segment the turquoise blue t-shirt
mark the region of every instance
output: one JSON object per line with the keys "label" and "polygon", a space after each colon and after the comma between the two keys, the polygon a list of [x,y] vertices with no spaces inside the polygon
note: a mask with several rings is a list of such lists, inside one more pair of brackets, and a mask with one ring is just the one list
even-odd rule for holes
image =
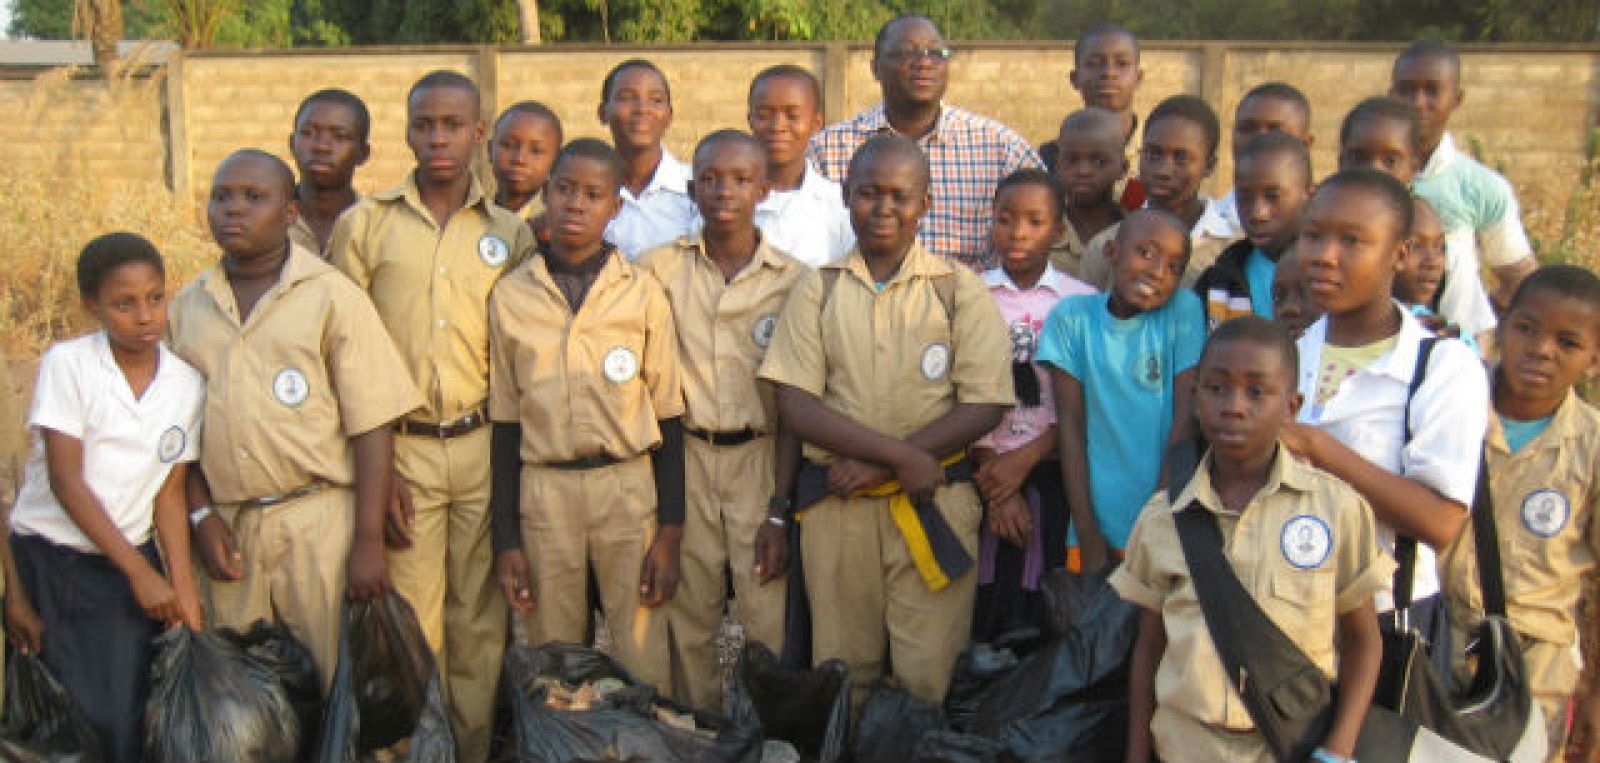
{"label": "turquoise blue t-shirt", "polygon": [[1532,421],[1522,421],[1501,417],[1500,420],[1506,441],[1512,453],[1516,453],[1541,434],[1552,421],[1554,416]]}
{"label": "turquoise blue t-shirt", "polygon": [[[1089,490],[1101,531],[1113,548],[1123,549],[1140,510],[1155,491],[1172,423],[1174,377],[1197,364],[1206,334],[1203,304],[1193,292],[1181,288],[1163,308],[1120,321],[1109,313],[1109,294],[1077,296],[1061,300],[1047,318],[1036,354],[1036,361],[1059,369],[1077,379],[1083,385]],[[1076,544],[1076,532],[1069,534],[1069,543]]]}
{"label": "turquoise blue t-shirt", "polygon": [[1276,263],[1267,257],[1260,248],[1252,250],[1245,263],[1245,272],[1250,292],[1252,307],[1256,315],[1271,320],[1274,316],[1272,293],[1272,285],[1275,275]]}
{"label": "turquoise blue t-shirt", "polygon": [[[1406,307],[1412,315],[1421,318],[1428,318],[1438,315],[1432,309],[1425,305],[1421,304],[1411,304]],[[1476,353],[1481,354],[1480,348],[1476,338],[1464,332],[1458,338]]]}

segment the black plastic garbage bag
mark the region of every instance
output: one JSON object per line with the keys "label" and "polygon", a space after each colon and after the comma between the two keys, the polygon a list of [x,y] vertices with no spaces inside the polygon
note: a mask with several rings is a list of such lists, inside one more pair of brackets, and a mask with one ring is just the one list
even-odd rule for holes
{"label": "black plastic garbage bag", "polygon": [[913,759],[920,743],[926,734],[948,729],[943,711],[936,705],[918,700],[903,688],[880,682],[873,687],[860,711],[860,717],[851,746],[852,758],[859,763],[875,761],[908,761]]}
{"label": "black plastic garbage bag", "polygon": [[[761,743],[759,728],[752,722],[741,723],[692,712],[659,696],[653,687],[639,683],[615,661],[596,650],[569,644],[554,643],[535,649],[517,645],[505,653],[502,689],[507,695],[513,713],[510,760],[520,763],[596,763],[602,761],[634,761],[656,763],[759,763]],[[624,687],[597,700],[588,709],[558,709],[546,705],[552,681],[570,687],[613,678]],[[692,717],[697,730],[684,729],[658,719],[658,711]],[[735,716],[749,718],[753,713],[742,711]]]}
{"label": "black plastic garbage bag", "polygon": [[3,723],[0,727],[0,760],[9,763],[99,763],[101,744],[95,731],[87,722],[71,697],[37,656],[13,652],[5,670],[6,692]]}
{"label": "black plastic garbage bag", "polygon": [[904,759],[920,763],[997,763],[1004,760],[1005,746],[999,742],[974,735],[936,729],[923,735],[912,755]]}
{"label": "black plastic garbage bag", "polygon": [[944,708],[947,717],[952,727],[964,729],[971,726],[980,706],[997,681],[1013,673],[1021,661],[1010,648],[997,648],[988,644],[976,643],[968,646],[958,657],[947,692]]}
{"label": "black plastic garbage bag", "polygon": [[764,738],[785,741],[796,747],[804,760],[831,763],[843,760],[848,750],[848,737],[851,724],[851,684],[847,666],[838,659],[829,660],[813,669],[805,670],[783,667],[770,649],[757,641],[745,644],[736,671],[733,693],[736,703],[747,702],[759,719],[760,728]]}
{"label": "black plastic garbage bag", "polygon": [[[990,674],[970,667],[963,674],[962,666],[976,664],[969,657],[958,663],[958,675],[963,682],[960,708],[945,708],[957,730],[996,740],[1004,744],[1007,760],[1089,762],[1122,759],[1126,736],[1128,658],[1137,634],[1138,609],[1097,580],[1094,595],[1087,597],[1069,629],[1007,670]],[[988,686],[978,686],[979,675],[988,675]]]}
{"label": "black plastic garbage bag", "polygon": [[145,760],[149,763],[295,763],[302,734],[295,710],[277,673],[251,656],[233,640],[212,632],[196,632],[178,626],[157,637],[158,653],[151,670],[151,692],[146,708]]}
{"label": "black plastic garbage bag", "polygon": [[248,657],[272,671],[277,676],[292,707],[300,728],[300,742],[296,760],[307,760],[316,748],[322,723],[323,701],[321,686],[314,659],[308,649],[285,629],[259,619],[248,631],[241,633],[231,629],[219,629],[216,633],[242,648]]}
{"label": "black plastic garbage bag", "polygon": [[[389,758],[400,763],[455,763],[456,753],[435,661],[411,606],[391,588],[378,598],[347,605],[341,630],[338,662],[330,691],[317,761],[321,763],[365,763],[376,751],[389,750],[397,753]],[[405,740],[409,746],[394,749]]]}

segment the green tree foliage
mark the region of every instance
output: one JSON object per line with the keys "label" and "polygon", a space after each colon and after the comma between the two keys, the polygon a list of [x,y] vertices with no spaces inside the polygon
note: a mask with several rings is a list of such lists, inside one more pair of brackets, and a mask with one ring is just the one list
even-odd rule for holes
{"label": "green tree foliage", "polygon": [[[539,22],[544,40],[636,43],[720,40],[776,40],[871,39],[879,25],[900,12],[915,11],[934,17],[951,39],[1071,39],[1093,22],[1115,21],[1150,39],[1236,39],[1406,40],[1423,37],[1472,42],[1576,42],[1600,40],[1600,3],[1595,0],[1479,0],[1469,3],[1452,0],[542,0]],[[518,40],[517,0],[131,0],[125,2],[129,36],[185,38],[186,24],[215,10],[222,17],[198,44],[262,46],[422,43],[498,43]],[[73,0],[9,0],[13,7],[10,35],[59,40],[71,34]]]}

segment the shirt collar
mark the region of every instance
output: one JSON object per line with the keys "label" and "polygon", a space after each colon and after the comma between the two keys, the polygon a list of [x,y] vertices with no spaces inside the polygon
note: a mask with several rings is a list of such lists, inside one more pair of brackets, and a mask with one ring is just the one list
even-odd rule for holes
{"label": "shirt collar", "polygon": [[[941,101],[939,116],[933,128],[927,135],[913,139],[920,143],[926,141],[939,142],[945,139],[950,123],[958,117],[957,109]],[[872,132],[894,131],[888,119],[885,104],[881,101],[862,115],[863,126]]]}
{"label": "shirt collar", "polygon": [[[1535,447],[1546,448],[1560,447],[1561,441],[1574,437],[1590,435],[1587,424],[1579,419],[1579,406],[1581,402],[1570,388],[1563,401],[1552,415],[1549,423],[1542,434],[1528,443],[1524,450]],[[1503,454],[1511,454],[1510,446],[1505,437],[1505,429],[1500,415],[1495,413],[1489,417],[1489,426],[1485,443]],[[1497,366],[1490,379],[1497,379],[1499,367]]]}
{"label": "shirt collar", "polygon": [[[1267,496],[1283,491],[1306,492],[1309,488],[1310,479],[1309,468],[1292,456],[1286,457],[1287,450],[1279,443],[1267,481],[1251,500],[1247,508],[1253,507]],[[1241,513],[1225,507],[1212,485],[1209,468],[1213,455],[1208,451],[1201,459],[1193,477],[1169,508],[1173,512],[1183,511],[1190,503],[1197,502],[1214,513],[1236,514]]]}
{"label": "shirt collar", "polygon": [[[768,268],[778,270],[786,269],[794,260],[783,255],[769,243],[768,236],[762,235],[758,229],[758,245],[749,263],[735,276],[735,280],[759,268]],[[678,238],[678,246],[691,248],[698,260],[707,266],[715,268],[715,263],[711,261],[706,249],[702,232],[691,235]]]}
{"label": "shirt collar", "polygon": [[[1397,301],[1393,301],[1401,317],[1401,324],[1393,349],[1375,361],[1366,371],[1390,377],[1402,383],[1409,383],[1416,371],[1416,363],[1420,343],[1432,335],[1408,309]],[[1329,318],[1325,314],[1307,329],[1303,338],[1308,346],[1320,348],[1325,346]]]}
{"label": "shirt collar", "polygon": [[[1046,263],[1046,268],[1034,288],[1047,290],[1059,297],[1064,293],[1065,285],[1063,281],[1065,276],[1050,263]],[[996,267],[984,272],[983,277],[986,286],[990,288],[1002,288],[1014,292],[1023,292],[1024,290],[1017,286],[1003,267]]]}
{"label": "shirt collar", "polygon": [[1461,155],[1450,132],[1446,132],[1442,137],[1440,142],[1425,164],[1420,174],[1421,177],[1430,177],[1442,171],[1457,159]]}
{"label": "shirt collar", "polygon": [[[289,254],[279,274],[278,281],[265,292],[252,311],[252,315],[259,313],[264,306],[278,295],[302,281],[330,272],[338,272],[318,255],[291,241]],[[200,285],[218,306],[234,305],[234,298],[223,265],[219,263],[200,277]]]}
{"label": "shirt collar", "polygon": [[[947,261],[929,254],[918,241],[914,240],[899,268],[889,280],[886,286],[917,277],[932,277],[954,272],[952,265]],[[876,290],[876,284],[858,246],[852,248],[846,256],[836,261],[822,266],[823,269],[836,268],[849,272],[865,285]]]}
{"label": "shirt collar", "polygon": [[[650,181],[640,195],[635,199],[642,199],[659,192],[669,192],[686,196],[691,173],[689,168],[680,161],[664,146],[660,160]],[[630,192],[624,187],[623,194],[631,196]]]}
{"label": "shirt collar", "polygon": [[1235,238],[1234,226],[1227,217],[1225,206],[1213,199],[1202,197],[1205,202],[1205,209],[1197,221],[1191,235],[1196,237],[1205,236],[1216,238]]}
{"label": "shirt collar", "polygon": [[[430,222],[434,221],[432,214],[420,198],[420,190],[416,180],[416,172],[407,173],[401,185],[374,194],[374,198],[385,201],[393,201],[402,200],[415,211]],[[469,185],[466,199],[461,208],[481,207],[487,215],[490,201],[477,174],[469,172]]]}

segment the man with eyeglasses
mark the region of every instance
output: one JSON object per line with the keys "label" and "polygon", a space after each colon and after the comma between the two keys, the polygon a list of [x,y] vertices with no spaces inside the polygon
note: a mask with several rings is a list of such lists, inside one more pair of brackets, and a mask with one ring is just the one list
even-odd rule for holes
{"label": "man with eyeglasses", "polygon": [[872,69],[882,91],[882,102],[852,118],[828,126],[812,140],[811,157],[825,175],[843,183],[849,161],[857,148],[874,135],[890,130],[915,141],[927,155],[932,169],[932,206],[919,227],[918,240],[929,253],[957,261],[979,272],[992,266],[993,255],[986,243],[991,223],[989,212],[994,189],[1000,180],[1017,169],[1043,166],[1030,144],[1010,128],[994,120],[941,102],[948,84],[949,62],[953,52],[937,27],[927,16],[909,13],[898,16],[881,27],[875,40]]}

